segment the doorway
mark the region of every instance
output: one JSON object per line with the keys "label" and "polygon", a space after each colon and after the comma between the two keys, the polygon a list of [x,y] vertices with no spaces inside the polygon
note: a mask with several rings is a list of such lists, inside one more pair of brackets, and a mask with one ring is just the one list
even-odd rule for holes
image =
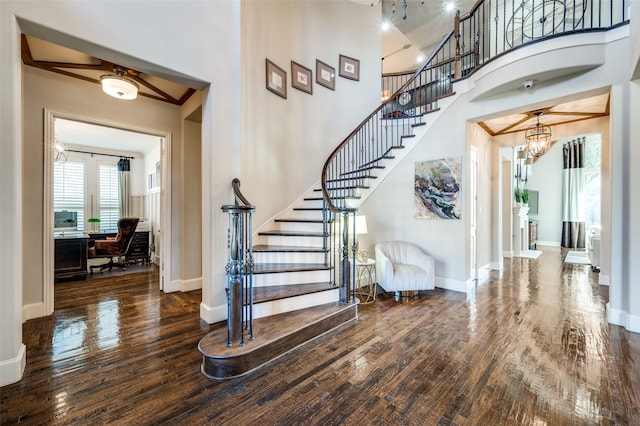
{"label": "doorway", "polygon": [[[66,151],[66,157],[93,168],[108,169],[109,161],[104,159],[123,156],[133,157],[130,214],[150,219],[151,244],[154,249],[152,261],[159,266],[159,290],[163,289],[165,276],[168,276],[169,264],[166,260],[171,249],[170,234],[171,225],[170,204],[170,175],[171,135],[151,130],[135,128],[117,123],[106,122],[98,119],[45,110],[45,145],[53,148],[45,150],[44,197],[45,214],[43,215],[44,279],[44,296],[45,314],[53,313],[54,306],[54,252],[53,245],[54,225],[53,221],[54,201],[53,187],[56,149],[56,143]],[[78,232],[89,226],[88,217],[109,217],[108,212],[101,211],[99,177],[95,170],[90,170],[83,179],[87,184],[87,188],[83,188],[84,198]],[[104,160],[96,160],[97,156]]]}

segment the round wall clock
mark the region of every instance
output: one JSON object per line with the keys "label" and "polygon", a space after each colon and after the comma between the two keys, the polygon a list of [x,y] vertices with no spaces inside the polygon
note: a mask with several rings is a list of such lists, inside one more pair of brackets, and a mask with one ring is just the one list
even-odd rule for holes
{"label": "round wall clock", "polygon": [[405,106],[411,101],[411,96],[408,92],[404,92],[398,96],[398,101],[400,105]]}

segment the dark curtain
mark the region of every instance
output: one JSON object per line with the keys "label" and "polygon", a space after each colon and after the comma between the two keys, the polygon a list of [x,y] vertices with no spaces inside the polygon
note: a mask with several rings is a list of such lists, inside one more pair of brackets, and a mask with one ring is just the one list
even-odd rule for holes
{"label": "dark curtain", "polygon": [[129,217],[131,212],[130,211],[130,160],[126,158],[121,158],[118,163],[120,198],[119,196],[120,212],[120,217]]}
{"label": "dark curtain", "polygon": [[571,141],[563,145],[563,187],[562,195],[563,199],[562,210],[563,222],[561,244],[562,247],[571,248],[585,248],[585,210],[583,190],[584,182],[583,184],[585,142],[586,138],[582,137]]}

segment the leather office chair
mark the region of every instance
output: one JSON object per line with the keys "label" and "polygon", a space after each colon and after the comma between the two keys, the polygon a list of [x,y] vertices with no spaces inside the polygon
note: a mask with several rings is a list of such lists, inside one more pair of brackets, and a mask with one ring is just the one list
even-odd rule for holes
{"label": "leather office chair", "polygon": [[94,268],[99,268],[101,272],[106,269],[110,270],[115,266],[121,267],[126,271],[126,262],[116,262],[113,258],[121,258],[126,255],[131,245],[135,231],[140,218],[125,217],[118,219],[118,232],[116,237],[103,240],[95,240],[94,245],[88,249],[88,259],[99,258],[108,258],[109,262],[99,265],[90,265],[90,273],[93,273]]}

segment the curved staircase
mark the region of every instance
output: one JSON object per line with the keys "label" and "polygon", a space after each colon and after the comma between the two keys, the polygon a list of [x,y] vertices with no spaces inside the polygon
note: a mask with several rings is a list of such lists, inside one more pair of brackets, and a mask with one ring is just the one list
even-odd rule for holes
{"label": "curved staircase", "polygon": [[[493,8],[490,0],[480,0],[466,16],[456,15],[453,29],[443,39],[421,68],[411,75],[402,75],[388,85],[383,80],[383,89],[392,95],[357,126],[332,153],[323,168],[320,182],[284,214],[269,223],[269,228],[256,233],[257,245],[239,239],[241,234],[252,239],[251,226],[235,217],[230,228],[227,296],[228,300],[227,329],[219,329],[205,336],[198,345],[203,356],[202,371],[210,378],[225,379],[241,376],[318,336],[345,325],[354,323],[357,318],[357,301],[352,288],[355,281],[354,247],[350,246],[350,235],[355,240],[354,226],[356,210],[376,186],[423,136],[429,126],[426,117],[432,117],[431,124],[454,99],[453,83],[468,77],[494,58],[526,44],[561,35],[587,31],[604,31],[628,23],[624,1],[619,4],[610,3],[609,19],[580,19],[571,26],[549,26],[543,19],[527,39],[517,40],[499,25],[513,10]],[[239,181],[234,180],[236,206],[222,206],[230,212],[253,209],[239,191]],[[491,42],[506,37],[512,44],[499,45]],[[495,12],[495,28],[486,18]],[[592,13],[583,8],[582,14]],[[244,339],[248,332],[249,342]]]}

